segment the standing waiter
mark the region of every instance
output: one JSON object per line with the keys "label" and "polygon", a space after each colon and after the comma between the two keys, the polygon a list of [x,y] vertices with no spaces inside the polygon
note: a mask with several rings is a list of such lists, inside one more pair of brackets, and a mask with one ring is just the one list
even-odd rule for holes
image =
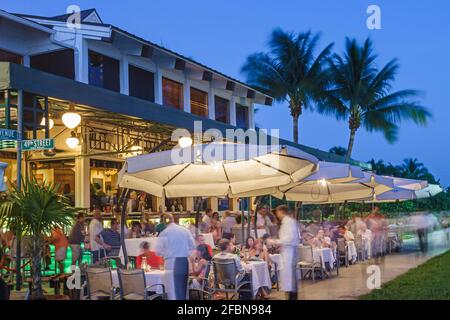
{"label": "standing waiter", "polygon": [[286,292],[289,300],[297,300],[297,281],[296,266],[298,261],[297,254],[297,249],[300,242],[299,239],[299,231],[297,222],[289,215],[288,208],[287,206],[281,205],[276,208],[276,215],[281,223],[279,234],[279,239],[269,240],[272,242],[281,246],[281,264],[279,273],[280,277],[280,290]]}
{"label": "standing waiter", "polygon": [[162,216],[167,226],[159,235],[157,243],[157,253],[164,257],[166,271],[172,271],[173,275],[173,281],[176,300],[185,300],[187,296],[187,291],[189,271],[189,265],[188,258],[192,250],[195,249],[195,242],[189,230],[174,223],[174,218],[172,214],[167,213]]}

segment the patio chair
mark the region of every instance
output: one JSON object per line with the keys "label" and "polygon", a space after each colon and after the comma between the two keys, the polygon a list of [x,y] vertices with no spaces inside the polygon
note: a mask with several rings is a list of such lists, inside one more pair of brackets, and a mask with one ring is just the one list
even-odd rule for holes
{"label": "patio chair", "polygon": [[361,235],[357,235],[355,239],[355,244],[357,251],[357,257],[358,261],[365,261],[366,259],[366,253],[364,241]]}
{"label": "patio chair", "polygon": [[85,285],[87,286],[87,299],[92,300],[106,300],[108,299],[113,300],[117,298],[117,289],[113,285],[112,279],[111,272],[110,268],[87,267],[85,273],[86,271],[86,281]]}
{"label": "patio chair", "polygon": [[[239,293],[248,293],[252,295],[251,281],[243,280],[243,275],[238,271],[234,259],[213,259],[214,285],[213,292],[221,292],[225,293],[226,299],[229,300],[229,294],[232,293],[231,299],[235,298],[239,300]],[[243,288],[247,286],[250,288]]]}
{"label": "patio chair", "polygon": [[[167,297],[164,284],[156,284],[148,286],[146,284],[145,272],[141,269],[127,270],[121,269],[117,269],[118,273],[119,283],[120,287],[119,290],[120,298],[123,300],[154,300],[158,298],[163,299]],[[151,293],[159,287],[161,287],[163,293]]]}
{"label": "patio chair", "polygon": [[344,239],[342,238],[338,238],[337,241],[337,251],[338,263],[340,264],[342,260],[347,268],[349,265],[348,253],[348,249]]}
{"label": "patio chair", "polygon": [[[313,250],[311,246],[298,246],[298,252],[299,262],[297,263],[297,267],[300,271],[300,278],[305,279],[310,273],[312,281],[315,281],[315,271],[320,269],[321,279],[324,279],[324,273],[322,261],[321,256],[318,262],[314,261]],[[303,274],[303,272],[305,269],[307,273]]]}
{"label": "patio chair", "polygon": [[190,285],[195,278],[199,283],[199,287],[197,288],[189,288],[189,298],[195,300],[196,297],[197,299],[198,300],[211,300],[213,296],[213,292],[212,288],[209,287],[210,273],[212,269],[212,264],[213,263],[209,262],[206,267],[205,273],[204,277],[189,277],[189,283]]}

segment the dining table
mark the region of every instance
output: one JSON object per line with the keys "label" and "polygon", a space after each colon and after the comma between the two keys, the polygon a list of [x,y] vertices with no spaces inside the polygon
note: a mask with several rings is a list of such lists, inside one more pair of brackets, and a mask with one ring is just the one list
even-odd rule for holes
{"label": "dining table", "polygon": [[269,271],[269,267],[266,261],[254,261],[250,260],[248,261],[242,261],[242,265],[245,271],[252,274],[251,275],[252,289],[253,297],[255,297],[260,289],[264,287],[271,288],[272,285]]}

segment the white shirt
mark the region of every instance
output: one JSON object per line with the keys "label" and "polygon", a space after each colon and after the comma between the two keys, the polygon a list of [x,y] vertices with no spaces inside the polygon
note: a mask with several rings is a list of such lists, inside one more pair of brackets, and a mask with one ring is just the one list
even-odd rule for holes
{"label": "white shirt", "polygon": [[96,251],[100,249],[101,247],[95,240],[96,236],[100,234],[103,230],[103,226],[100,220],[93,218],[95,219],[92,219],[89,225],[89,239],[91,250],[92,251]]}
{"label": "white shirt", "polygon": [[299,233],[299,229],[296,221],[292,218],[288,216],[285,216],[282,220],[279,232],[279,238],[276,243],[283,245],[288,246],[298,246],[300,242]]}
{"label": "white shirt", "polygon": [[194,237],[193,239],[191,232],[187,229],[174,223],[170,223],[159,235],[157,243],[157,251],[158,255],[162,256],[166,259],[181,257],[189,257],[191,252],[195,247]]}
{"label": "white shirt", "polygon": [[227,233],[231,233],[232,231],[233,226],[237,225],[236,224],[236,220],[234,217],[230,216],[227,216],[222,222],[222,224],[223,232]]}

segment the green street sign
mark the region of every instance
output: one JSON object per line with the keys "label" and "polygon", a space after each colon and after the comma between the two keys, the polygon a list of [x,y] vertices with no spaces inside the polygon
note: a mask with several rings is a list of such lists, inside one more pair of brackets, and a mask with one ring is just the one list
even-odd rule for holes
{"label": "green street sign", "polygon": [[54,139],[50,138],[51,139],[44,139],[24,140],[22,142],[22,151],[41,150],[53,149],[54,147]]}
{"label": "green street sign", "polygon": [[15,140],[0,140],[0,150],[7,149],[17,149],[17,141]]}
{"label": "green street sign", "polygon": [[18,132],[17,130],[5,129],[0,129],[0,140],[17,140],[18,136]]}

